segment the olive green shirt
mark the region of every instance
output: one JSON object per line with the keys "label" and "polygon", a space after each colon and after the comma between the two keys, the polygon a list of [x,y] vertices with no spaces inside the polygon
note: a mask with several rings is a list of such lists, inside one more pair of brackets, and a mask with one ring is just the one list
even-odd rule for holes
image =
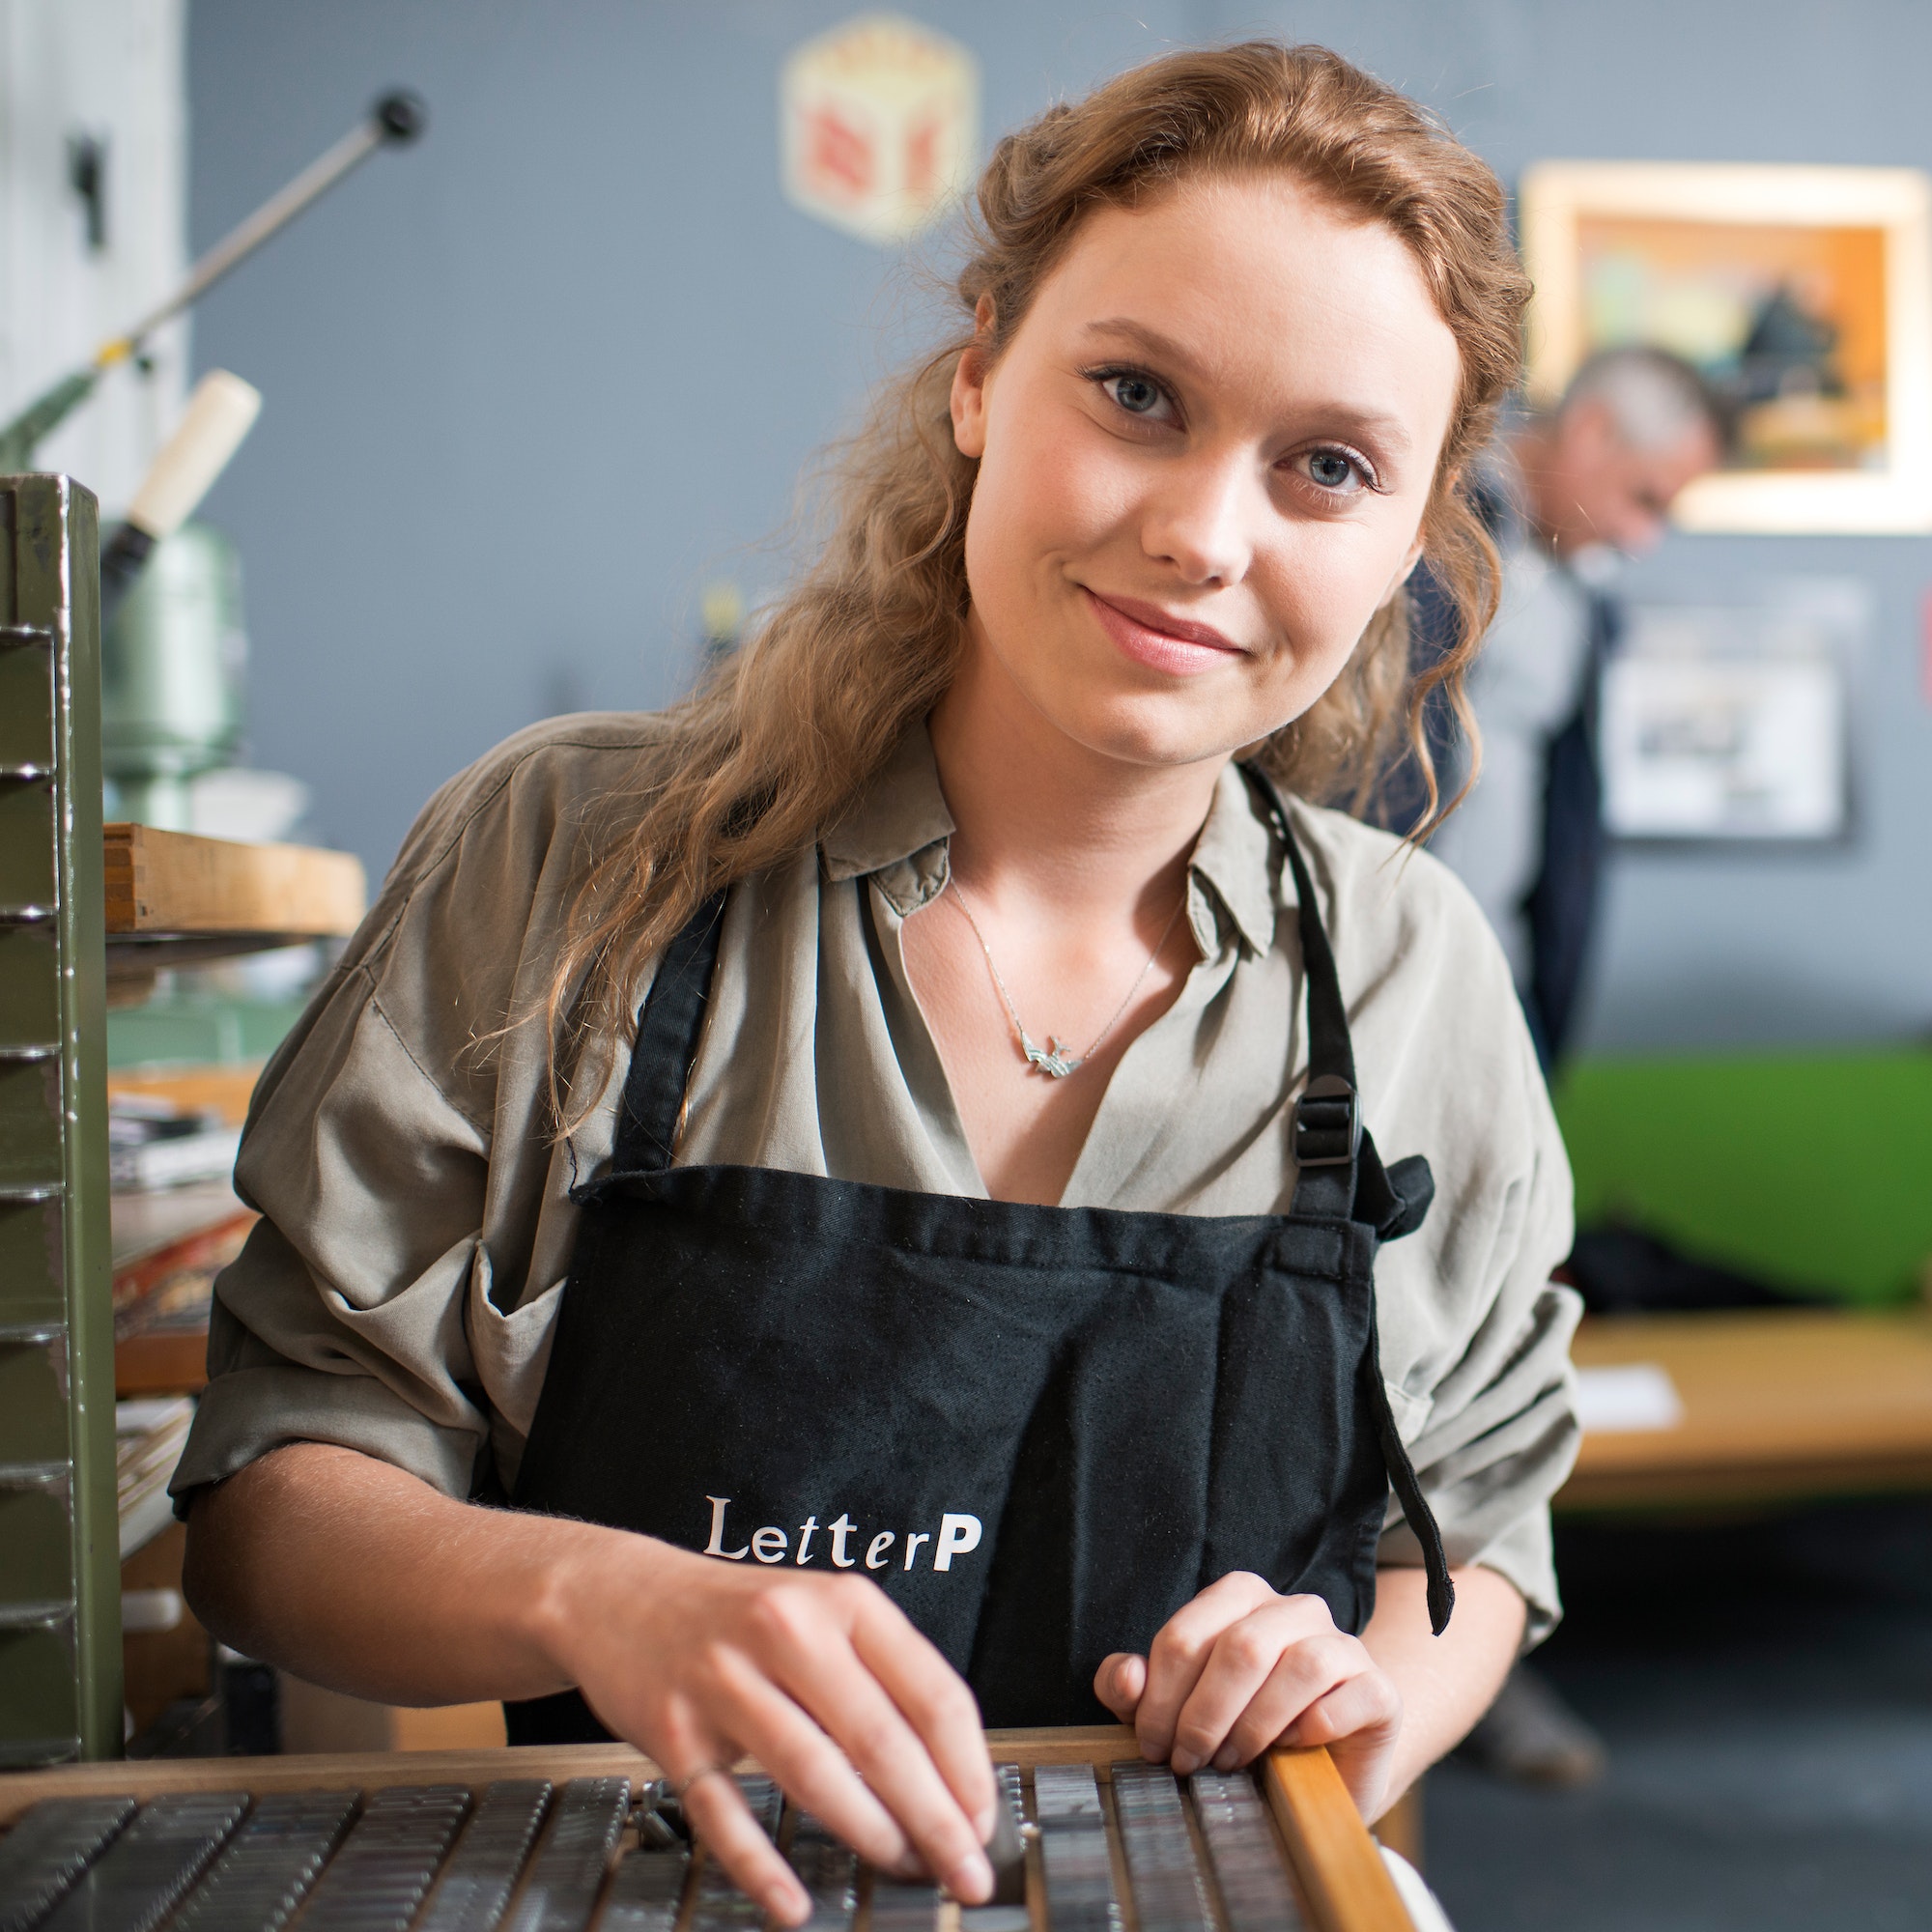
{"label": "olive green shirt", "polygon": [[[375,907],[259,1084],[237,1167],[237,1188],[265,1217],[216,1287],[208,1387],[173,1487],[178,1498],[292,1439],[337,1442],[396,1464],[456,1497],[513,1483],[540,1391],[578,1220],[568,1189],[608,1160],[624,1065],[618,1053],[589,1117],[566,1143],[551,1135],[543,1026],[505,1020],[541,1005],[596,812],[633,788],[664,727],[648,715],[592,715],[555,720],[520,734],[441,789],[413,828]],[[1490,1564],[1525,1595],[1534,1639],[1558,1614],[1546,1505],[1573,1463],[1577,1438],[1568,1351],[1577,1299],[1548,1279],[1571,1241],[1571,1181],[1563,1149],[1499,946],[1468,893],[1439,864],[1340,813],[1291,803],[1349,1004],[1365,1122],[1385,1159],[1426,1153],[1437,1190],[1422,1231],[1384,1248],[1377,1265],[1381,1365],[1396,1418],[1455,1561]],[[903,1189],[983,1197],[985,1188],[904,964],[902,923],[945,888],[951,821],[923,726],[817,848],[733,889],[676,1161],[759,1165]],[[1065,1205],[1212,1215],[1287,1211],[1296,1182],[1290,1130],[1307,1051],[1293,874],[1245,783],[1232,768],[1222,776],[1192,857],[1185,914],[1200,954],[1173,1005],[1129,1045],[1113,1076],[1064,1196]],[[1392,1501],[1381,1560],[1414,1565],[1421,1554]]]}

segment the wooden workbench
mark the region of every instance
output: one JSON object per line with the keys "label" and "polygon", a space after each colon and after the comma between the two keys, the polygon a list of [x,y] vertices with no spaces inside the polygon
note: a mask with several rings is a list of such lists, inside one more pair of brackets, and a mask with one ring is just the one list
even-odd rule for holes
{"label": "wooden workbench", "polygon": [[1789,1501],[1907,1488],[1932,1488],[1932,1314],[1796,1309],[1585,1320],[1573,1352],[1579,1367],[1654,1363],[1668,1375],[1683,1404],[1682,1420],[1670,1428],[1586,1434],[1576,1471],[1554,1501],[1559,1511],[1578,1511]]}

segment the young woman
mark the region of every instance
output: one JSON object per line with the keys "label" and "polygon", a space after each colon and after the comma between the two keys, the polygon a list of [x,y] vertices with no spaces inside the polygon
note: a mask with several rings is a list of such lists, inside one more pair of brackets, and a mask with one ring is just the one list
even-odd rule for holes
{"label": "young woman", "polygon": [[1332,809],[1383,758],[1406,699],[1405,580],[1425,553],[1480,636],[1495,562],[1458,488],[1515,376],[1523,291],[1492,175],[1404,99],[1322,50],[1259,43],[1159,59],[1003,141],[983,179],[960,339],[905,384],[850,451],[838,527],[822,559],[701,694],[663,716],[561,719],[514,739],[432,802],[350,953],[262,1081],[238,1174],[265,1217],[219,1289],[210,1387],[176,1485],[190,1511],[190,1594],[210,1629],[311,1679],[390,1702],[510,1699],[513,1737],[621,1734],[660,1760],[731,1872],[788,1921],[807,1899],[717,1770],[750,1751],[864,1855],[983,1898],[994,1791],[979,1726],[1118,1716],[1177,1771],[1244,1762],[1276,1738],[1328,1743],[1371,1819],[1477,1718],[1517,1652],[1557,1614],[1545,1509],[1576,1441],[1567,1385],[1569,1175],[1502,958],[1476,908],[1439,867]]}

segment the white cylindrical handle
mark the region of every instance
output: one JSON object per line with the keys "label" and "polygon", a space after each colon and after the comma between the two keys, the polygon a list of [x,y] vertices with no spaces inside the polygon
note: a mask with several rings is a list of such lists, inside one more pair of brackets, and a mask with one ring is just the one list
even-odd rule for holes
{"label": "white cylindrical handle", "polygon": [[250,431],[261,408],[262,396],[251,384],[229,372],[215,369],[205,376],[193,391],[182,423],[164,446],[144,480],[128,512],[128,521],[158,541],[170,536],[193,512]]}
{"label": "white cylindrical handle", "polygon": [[178,1629],[184,1621],[185,1602],[181,1592],[170,1587],[123,1590],[121,1601],[123,1634],[160,1634]]}

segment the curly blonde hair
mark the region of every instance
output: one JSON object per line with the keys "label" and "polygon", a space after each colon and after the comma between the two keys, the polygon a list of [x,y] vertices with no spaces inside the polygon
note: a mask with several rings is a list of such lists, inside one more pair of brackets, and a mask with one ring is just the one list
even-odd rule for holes
{"label": "curly blonde hair", "polygon": [[1143,204],[1191,177],[1279,171],[1392,231],[1408,246],[1461,351],[1462,384],[1423,524],[1424,557],[1457,615],[1455,645],[1424,668],[1411,668],[1406,592],[1378,613],[1335,685],[1255,753],[1271,777],[1306,796],[1364,807],[1397,754],[1414,759],[1428,792],[1427,827],[1444,811],[1422,725],[1423,699],[1439,685],[1467,724],[1461,680],[1496,606],[1498,555],[1463,493],[1463,476],[1519,377],[1526,282],[1510,242],[1503,191],[1492,170],[1409,99],[1324,48],[1260,42],[1168,54],[1120,75],[1078,102],[1059,104],[1000,143],[980,180],[969,258],[956,278],[961,332],[885,391],[832,470],[830,539],[815,562],[694,695],[666,713],[666,743],[632,796],[613,803],[573,906],[545,1014],[554,1045],[553,1093],[591,1041],[599,1057],[636,1037],[629,997],[645,965],[709,895],[808,849],[877,773],[904,732],[950,688],[962,647],[968,594],[964,534],[978,466],[954,447],[948,406],[951,379],[982,298],[991,298],[990,355],[997,359],[1091,211]]}

